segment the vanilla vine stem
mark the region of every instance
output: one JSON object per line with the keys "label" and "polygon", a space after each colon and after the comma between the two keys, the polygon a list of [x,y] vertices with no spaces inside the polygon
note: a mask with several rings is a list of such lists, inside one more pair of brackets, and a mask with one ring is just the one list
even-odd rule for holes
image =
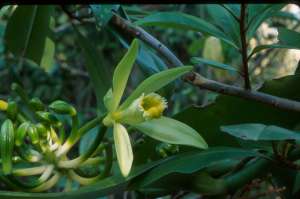
{"label": "vanilla vine stem", "polygon": [[[212,80],[206,78],[198,74],[191,72],[184,77],[184,79],[193,85],[199,87],[199,88],[208,90],[227,95],[229,95],[260,102],[263,103],[268,104],[276,108],[281,109],[292,111],[300,112],[300,102],[279,97],[257,91],[246,90],[239,87],[234,86],[222,83]],[[181,66],[185,65],[174,55],[174,53],[158,40],[151,35],[142,28],[133,24],[129,21],[115,14],[112,18],[111,25],[117,27],[121,30],[130,35],[141,40],[150,46],[158,52],[163,57],[170,63],[174,66]],[[205,79],[205,81],[199,81]]]}

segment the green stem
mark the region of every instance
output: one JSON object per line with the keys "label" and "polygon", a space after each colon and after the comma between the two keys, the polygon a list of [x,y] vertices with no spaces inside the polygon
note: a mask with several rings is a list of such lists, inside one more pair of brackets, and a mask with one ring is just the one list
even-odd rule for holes
{"label": "green stem", "polygon": [[68,152],[77,141],[90,130],[94,128],[100,124],[101,124],[102,121],[104,117],[103,115],[101,116],[99,116],[88,122],[85,125],[78,129],[77,133],[71,134],[66,141],[59,149],[56,153],[56,156],[59,157],[60,157]]}
{"label": "green stem", "polygon": [[253,179],[260,176],[264,171],[264,175],[265,173],[266,175],[265,170],[272,162],[269,160],[264,158],[256,160],[254,163],[253,163],[236,173],[232,175],[225,177],[224,179],[227,189],[228,192],[233,192],[235,191]]}
{"label": "green stem", "polygon": [[99,131],[96,138],[92,144],[85,153],[76,158],[72,160],[70,160],[62,161],[58,162],[58,166],[62,168],[75,168],[79,167],[81,163],[82,163],[86,160],[98,149],[103,138],[107,130],[107,128],[106,126],[102,126],[102,127]]}

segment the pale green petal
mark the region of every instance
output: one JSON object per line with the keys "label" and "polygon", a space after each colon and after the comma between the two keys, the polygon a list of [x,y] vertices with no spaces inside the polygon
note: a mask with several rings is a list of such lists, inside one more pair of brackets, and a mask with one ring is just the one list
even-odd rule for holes
{"label": "pale green petal", "polygon": [[126,129],[122,124],[116,123],[114,125],[114,130],[113,130],[115,146],[117,157],[118,162],[121,172],[124,177],[128,176],[129,172],[130,172],[133,160],[133,154],[130,139]]}
{"label": "pale green petal", "polygon": [[120,109],[124,109],[130,105],[133,101],[144,93],[146,95],[152,92],[154,92],[158,90],[176,79],[182,75],[192,70],[194,66],[183,66],[175,68],[166,70],[155,74],[149,77],[141,83],[139,85],[124,102],[121,106]]}
{"label": "pale green petal", "polygon": [[138,41],[136,38],[132,43],[129,49],[117,66],[114,72],[113,79],[113,104],[112,109],[114,112],[118,106],[120,102],[126,86],[131,70],[137,56],[138,52]]}
{"label": "pale green petal", "polygon": [[113,102],[113,95],[111,87],[107,92],[103,98],[103,101],[106,108],[109,112],[112,110]]}
{"label": "pale green petal", "polygon": [[162,118],[149,120],[140,124],[132,125],[140,131],[153,138],[167,143],[193,146],[199,148],[205,149],[209,147],[208,146],[204,139],[201,137],[199,133],[194,130],[194,129],[183,123],[174,119],[166,117],[160,117]]}

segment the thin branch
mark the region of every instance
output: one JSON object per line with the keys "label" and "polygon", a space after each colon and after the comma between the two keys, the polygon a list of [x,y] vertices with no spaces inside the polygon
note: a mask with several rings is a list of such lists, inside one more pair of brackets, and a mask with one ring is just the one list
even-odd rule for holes
{"label": "thin branch", "polygon": [[243,3],[242,2],[241,7],[240,24],[240,31],[241,41],[242,47],[241,45],[242,63],[242,68],[244,80],[244,85],[245,89],[250,90],[251,90],[250,77],[249,79],[248,64],[247,47],[246,32],[245,26],[246,10],[247,8],[245,4]]}
{"label": "thin branch", "polygon": [[[206,79],[198,74],[193,73],[189,73],[184,79],[196,86],[200,88],[210,90],[219,93],[230,95],[261,102],[267,104],[268,104],[280,109],[289,110],[293,111],[300,112],[300,102],[295,101],[286,99],[263,93],[255,91],[245,90],[238,87],[226,85],[215,81]],[[123,19],[115,15],[112,20],[113,24],[123,29],[127,33],[135,37],[139,38],[150,46],[155,49],[167,60],[175,66],[179,66],[183,64],[170,50],[155,38],[151,35],[141,28],[137,26],[133,26],[130,22]],[[200,81],[204,79],[206,81]]]}
{"label": "thin branch", "polygon": [[167,59],[173,66],[174,67],[178,66],[182,66],[183,64],[166,46],[143,29],[140,27],[134,25],[129,21],[122,18],[115,14],[112,18],[111,21],[112,24],[122,29],[123,31],[136,38],[138,38],[143,41],[157,51]]}
{"label": "thin branch", "polygon": [[195,73],[189,73],[189,74],[185,76],[184,80],[200,88],[209,90],[227,95],[236,96],[245,99],[247,99],[260,102],[271,105],[277,108],[290,111],[300,112],[300,102],[295,101],[279,97],[264,93],[256,91],[244,90],[239,87],[227,85],[213,80],[207,79],[199,74]]}

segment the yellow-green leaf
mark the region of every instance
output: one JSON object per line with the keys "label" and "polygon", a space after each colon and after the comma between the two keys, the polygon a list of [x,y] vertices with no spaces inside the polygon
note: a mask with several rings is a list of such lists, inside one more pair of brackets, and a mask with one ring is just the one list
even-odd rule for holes
{"label": "yellow-green leaf", "polygon": [[158,119],[153,119],[133,126],[136,128],[147,135],[153,138],[167,143],[193,146],[199,148],[204,149],[208,148],[208,145],[198,132],[194,130],[194,129],[183,123],[168,117],[162,117]]}

